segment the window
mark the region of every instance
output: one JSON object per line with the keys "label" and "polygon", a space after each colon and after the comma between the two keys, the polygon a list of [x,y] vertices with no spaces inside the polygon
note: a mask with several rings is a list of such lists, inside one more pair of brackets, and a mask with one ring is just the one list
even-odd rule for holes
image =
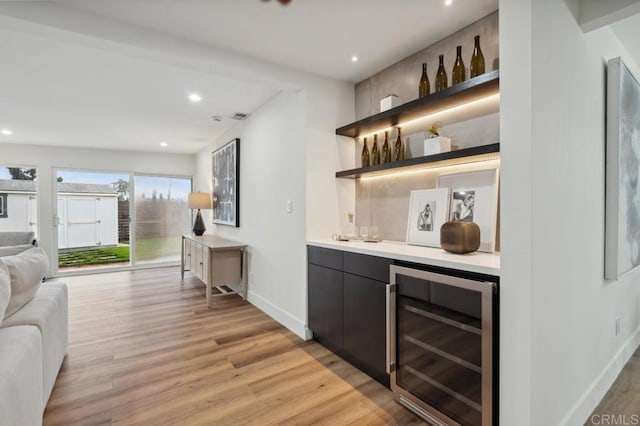
{"label": "window", "polygon": [[7,200],[8,198],[6,193],[0,193],[0,218],[6,218],[8,217],[8,213]]}

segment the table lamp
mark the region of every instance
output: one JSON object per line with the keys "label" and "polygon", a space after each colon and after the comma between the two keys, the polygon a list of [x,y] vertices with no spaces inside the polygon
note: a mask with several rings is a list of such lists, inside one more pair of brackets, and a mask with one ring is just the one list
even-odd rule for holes
{"label": "table lamp", "polygon": [[203,235],[206,230],[206,228],[200,212],[201,209],[211,209],[212,206],[211,201],[211,197],[209,193],[193,192],[188,194],[188,207],[191,209],[198,209],[193,228],[193,233],[198,236]]}

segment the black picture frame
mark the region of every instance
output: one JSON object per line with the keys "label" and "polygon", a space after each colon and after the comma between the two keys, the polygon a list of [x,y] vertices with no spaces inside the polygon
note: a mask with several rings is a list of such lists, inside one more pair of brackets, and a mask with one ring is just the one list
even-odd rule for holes
{"label": "black picture frame", "polygon": [[214,224],[224,225],[238,227],[240,226],[240,138],[234,138],[223,146],[212,153],[212,192],[213,212],[212,216]]}

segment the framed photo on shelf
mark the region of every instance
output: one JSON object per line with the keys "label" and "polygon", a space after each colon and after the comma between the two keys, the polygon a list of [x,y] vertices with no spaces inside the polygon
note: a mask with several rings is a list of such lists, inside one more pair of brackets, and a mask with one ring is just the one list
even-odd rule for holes
{"label": "framed photo on shelf", "polygon": [[240,172],[239,168],[240,154],[240,138],[235,138],[223,146],[212,153],[212,159],[213,171],[212,175],[213,183],[212,187],[213,189],[212,197],[213,205],[213,223],[238,227],[240,226],[239,217],[239,204],[240,200],[239,193],[239,186]]}
{"label": "framed photo on shelf", "polygon": [[474,222],[480,227],[480,237],[481,241],[479,251],[490,252],[495,251],[498,207],[499,175],[498,169],[490,169],[445,175],[438,176],[438,188],[446,188],[450,190],[450,212],[448,220]]}
{"label": "framed photo on shelf", "polygon": [[449,212],[450,194],[448,188],[417,190],[411,191],[410,200],[406,240],[407,244],[435,247],[440,247],[440,227],[448,220]]}

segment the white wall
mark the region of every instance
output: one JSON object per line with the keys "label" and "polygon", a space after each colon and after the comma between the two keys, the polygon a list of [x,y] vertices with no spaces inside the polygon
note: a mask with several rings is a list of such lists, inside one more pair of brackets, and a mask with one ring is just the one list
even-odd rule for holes
{"label": "white wall", "polygon": [[[39,243],[47,252],[51,259],[56,251],[54,236],[55,229],[53,225],[54,208],[53,203],[53,185],[55,168],[64,168],[78,170],[112,172],[133,172],[143,174],[152,174],[186,176],[192,176],[195,168],[195,157],[190,155],[121,151],[51,147],[45,146],[18,144],[0,144],[0,166],[21,166],[36,167],[38,171],[37,188],[38,186]],[[52,274],[52,268],[48,275]]]}
{"label": "white wall", "polygon": [[[211,152],[235,137],[240,137],[240,228],[211,224],[211,211],[205,213],[208,232],[249,244],[249,301],[280,322],[301,337],[307,338],[306,240],[308,234],[325,236],[339,229],[339,209],[347,210],[354,205],[353,185],[350,192],[335,181],[335,172],[340,166],[337,146],[343,146],[345,141],[338,141],[334,131],[340,119],[349,121],[353,116],[353,88],[347,84],[326,81],[316,83],[298,91],[283,91],[253,114],[249,119],[228,132],[213,145],[198,154],[195,189],[211,191]],[[287,213],[286,207],[287,200],[293,200],[293,213]]]}
{"label": "white wall", "polygon": [[[631,63],[626,51],[607,27],[584,35],[564,0],[501,1],[501,23],[513,19],[513,23],[501,27],[502,149],[502,220],[503,240],[501,364],[501,424],[580,425],[584,423],[640,341],[640,269],[616,281],[604,281],[605,102],[606,60],[621,55],[638,77],[638,68]],[[615,337],[615,317],[622,320],[622,333]],[[526,390],[526,382],[531,384],[530,396]],[[523,303],[528,294],[531,307]]]}

